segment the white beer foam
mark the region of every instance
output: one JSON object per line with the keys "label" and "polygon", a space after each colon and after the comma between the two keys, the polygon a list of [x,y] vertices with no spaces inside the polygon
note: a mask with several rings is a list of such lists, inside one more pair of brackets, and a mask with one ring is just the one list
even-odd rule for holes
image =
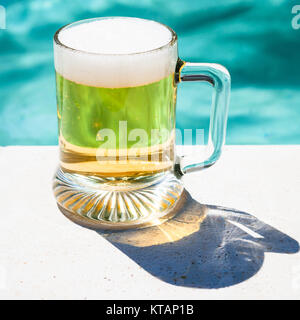
{"label": "white beer foam", "polygon": [[177,59],[177,42],[170,45],[173,36],[171,31],[166,27],[154,21],[135,18],[115,17],[117,18],[92,19],[85,22],[71,25],[61,30],[58,35],[58,39],[64,46],[55,43],[54,48],[55,68],[58,73],[70,80],[79,83],[91,86],[115,88],[143,85],[158,81],[174,72]]}

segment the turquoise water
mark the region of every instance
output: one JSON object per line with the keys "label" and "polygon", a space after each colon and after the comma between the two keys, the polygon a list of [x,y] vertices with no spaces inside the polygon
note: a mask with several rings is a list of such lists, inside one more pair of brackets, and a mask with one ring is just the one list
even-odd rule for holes
{"label": "turquoise water", "polygon": [[[179,52],[182,59],[189,61],[221,63],[228,68],[232,76],[232,91],[228,125],[227,144],[300,144],[300,54],[300,30],[293,30],[291,25],[293,1],[272,0],[260,1],[239,1],[235,0],[221,1],[204,0],[200,1],[128,0],[111,1],[105,0],[74,0],[18,1],[11,0],[0,2],[6,8],[6,29],[0,31],[0,145],[40,145],[57,144],[56,106],[52,46],[52,36],[59,27],[76,20],[99,16],[134,16],[156,20],[171,26],[179,35]],[[180,84],[178,95],[177,126],[182,128],[208,128],[211,88],[206,83],[196,84]]]}

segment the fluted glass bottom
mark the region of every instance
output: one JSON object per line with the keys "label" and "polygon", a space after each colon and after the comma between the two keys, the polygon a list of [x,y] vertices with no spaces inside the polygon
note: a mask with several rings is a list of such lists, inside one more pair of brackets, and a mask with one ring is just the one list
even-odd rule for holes
{"label": "fluted glass bottom", "polygon": [[58,169],[54,179],[53,188],[57,203],[59,208],[68,218],[77,223],[91,228],[102,229],[124,229],[149,226],[159,224],[170,218],[178,205],[180,197],[183,191],[183,186],[179,179],[178,180],[172,172],[160,174],[152,177],[137,177],[128,179],[108,177],[104,178],[68,173]]}

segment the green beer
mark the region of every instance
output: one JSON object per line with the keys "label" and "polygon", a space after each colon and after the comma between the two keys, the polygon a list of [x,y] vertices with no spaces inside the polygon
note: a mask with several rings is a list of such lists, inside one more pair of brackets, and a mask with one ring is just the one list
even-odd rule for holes
{"label": "green beer", "polygon": [[[111,88],[105,88],[89,86],[71,81],[56,73],[59,132],[61,148],[61,159],[63,168],[70,171],[76,171],[81,173],[101,175],[117,174],[121,176],[126,175],[140,175],[150,174],[168,169],[173,159],[172,148],[174,137],[176,88],[173,84],[173,74],[160,80],[149,84],[133,87]],[[113,139],[106,139],[100,135],[103,129],[113,133]],[[130,139],[130,133],[137,129],[142,133]],[[124,135],[129,136],[124,142]],[[121,132],[122,127],[126,132]]]}
{"label": "green beer", "polygon": [[174,162],[176,85],[174,79],[174,74],[177,61],[177,47],[171,31],[164,26],[152,21],[133,18],[108,18],[106,19],[93,19],[87,23],[75,23],[58,31],[54,49],[57,96],[57,113],[58,117],[61,169],[67,173],[89,176],[106,177],[119,177],[124,180],[144,176],[152,176],[156,173],[170,171]]}

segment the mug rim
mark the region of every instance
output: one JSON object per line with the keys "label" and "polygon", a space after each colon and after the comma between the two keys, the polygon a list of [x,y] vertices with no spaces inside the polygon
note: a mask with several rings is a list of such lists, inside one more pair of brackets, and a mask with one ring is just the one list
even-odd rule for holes
{"label": "mug rim", "polygon": [[[100,17],[84,19],[73,22],[65,25],[58,29],[55,33],[53,38],[56,45],[63,48],[71,51],[78,52],[91,55],[102,56],[127,56],[143,54],[159,51],[172,46],[176,43],[177,39],[177,34],[173,29],[166,25],[157,21],[150,19],[145,19],[136,17],[116,16],[108,16],[104,17]],[[59,36],[60,32],[64,30],[73,26],[78,25],[85,23],[89,23],[93,21],[103,20],[108,19],[133,19],[138,20],[151,21],[160,24],[166,28],[170,31],[172,36],[170,41],[162,46],[149,50],[130,53],[98,53],[80,49],[76,49],[66,45],[59,40]]]}

